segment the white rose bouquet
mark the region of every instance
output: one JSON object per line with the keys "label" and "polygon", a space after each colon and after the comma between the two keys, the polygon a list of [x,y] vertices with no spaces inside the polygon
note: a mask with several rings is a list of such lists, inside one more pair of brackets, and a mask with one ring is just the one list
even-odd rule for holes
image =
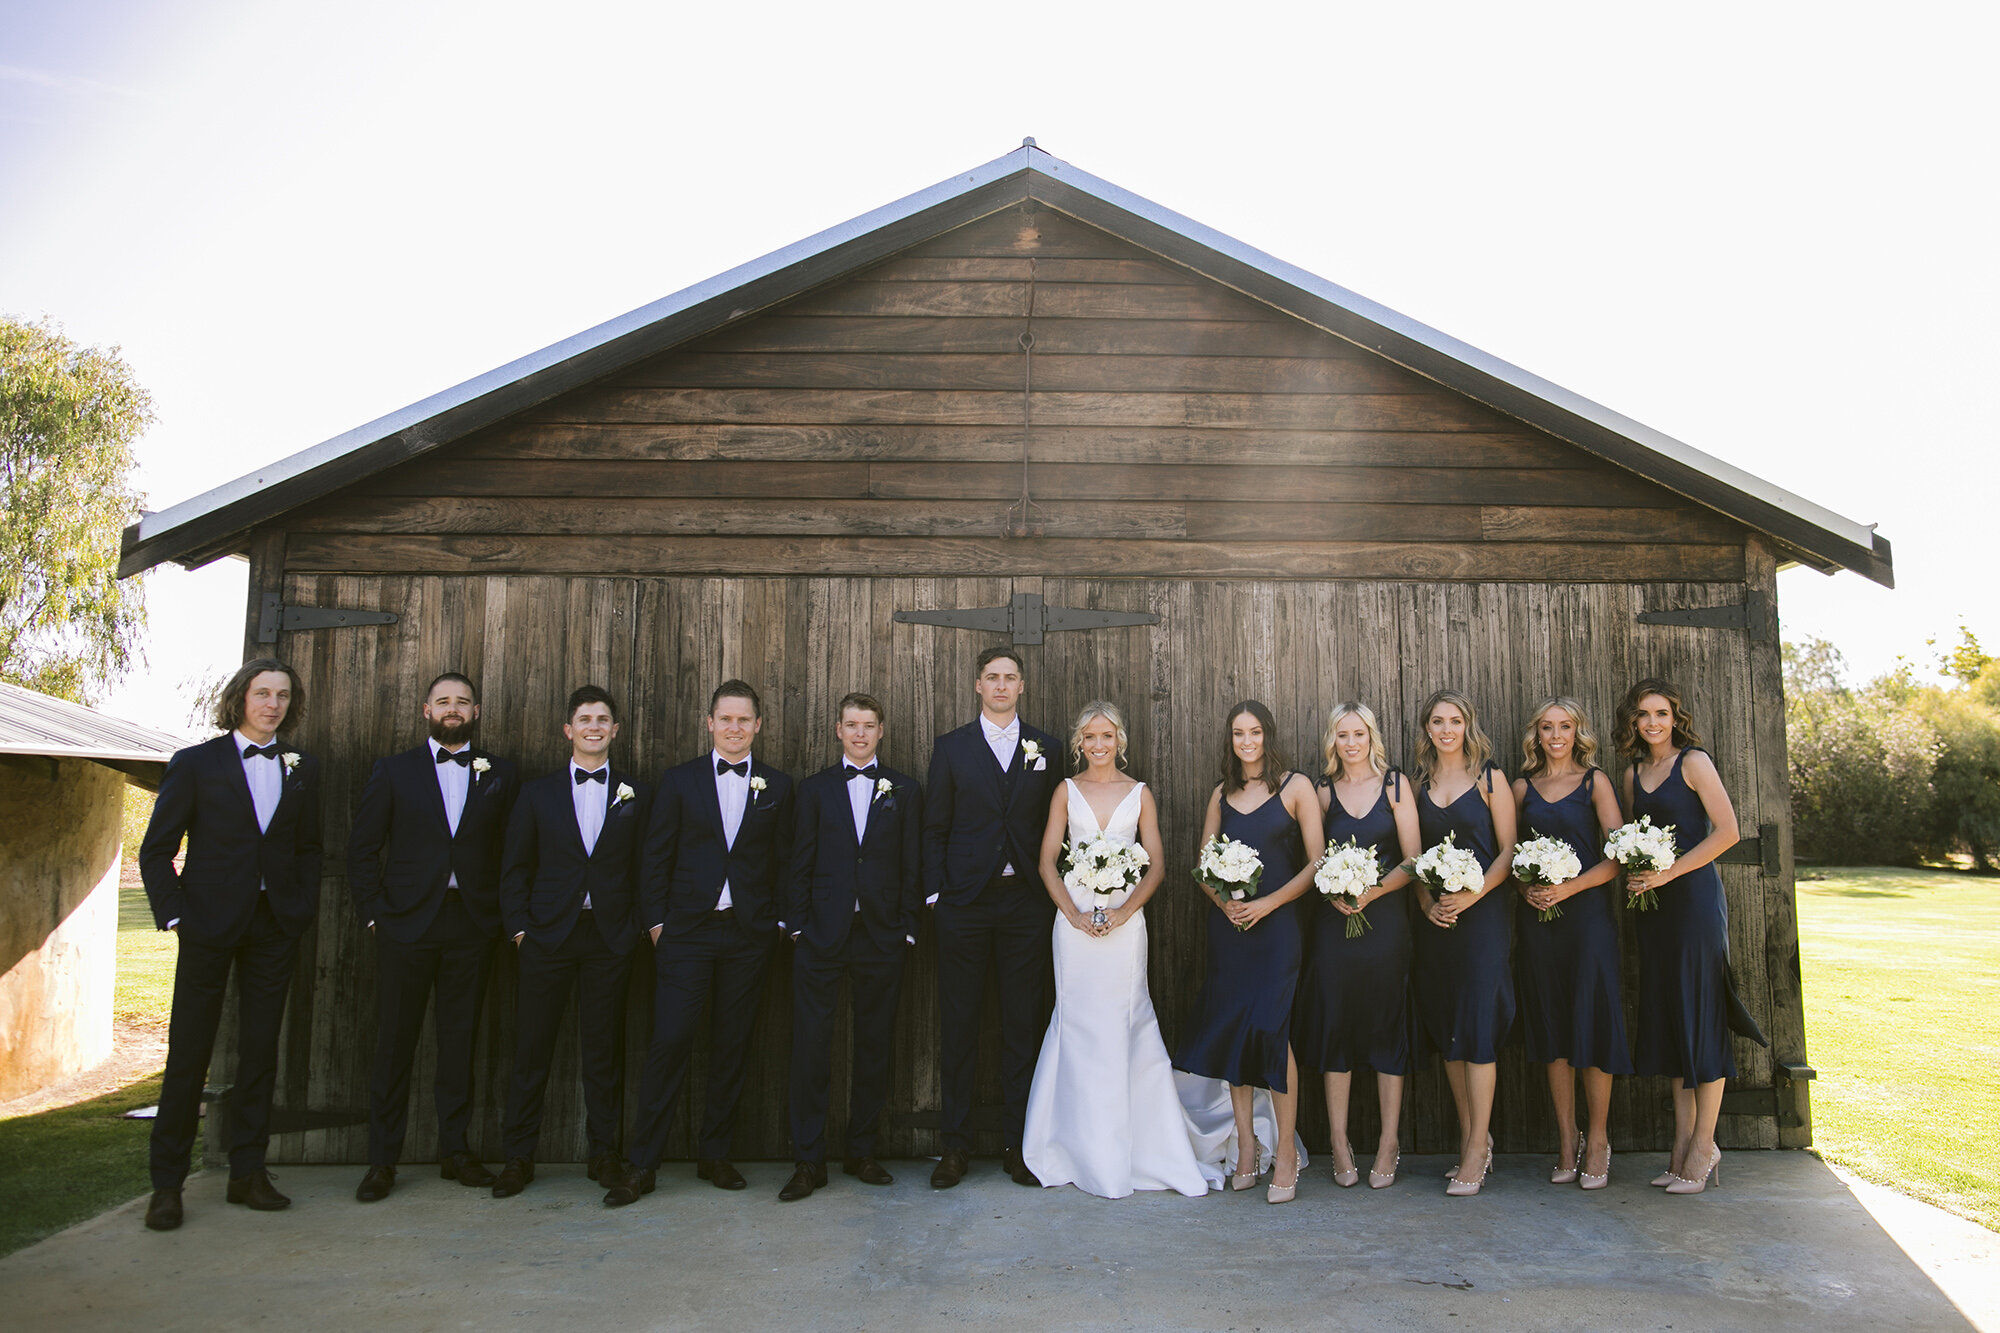
{"label": "white rose bouquet", "polygon": [[[1628,872],[1654,872],[1669,869],[1675,862],[1677,851],[1674,835],[1675,826],[1652,826],[1649,816],[1642,816],[1639,820],[1622,825],[1611,833],[1603,849],[1605,856],[1617,862]],[[1657,910],[1658,902],[1656,891],[1648,890],[1632,897],[1632,910],[1643,911]]]}
{"label": "white rose bouquet", "polygon": [[1220,899],[1241,901],[1256,896],[1264,867],[1259,854],[1247,845],[1222,835],[1218,835],[1201,846],[1194,875],[1198,882],[1213,895]]}
{"label": "white rose bouquet", "polygon": [[1473,851],[1456,846],[1453,832],[1441,843],[1424,851],[1415,861],[1414,872],[1418,879],[1438,894],[1463,892],[1476,895],[1483,889],[1483,872]]}
{"label": "white rose bouquet", "polygon": [[[1380,884],[1381,872],[1374,849],[1360,847],[1351,836],[1345,843],[1330,842],[1314,876],[1314,886],[1329,900],[1344,896],[1358,908],[1367,891]],[[1353,938],[1373,927],[1362,910],[1347,915],[1345,932],[1346,938]]]}
{"label": "white rose bouquet", "polygon": [[[1555,886],[1573,879],[1581,873],[1580,860],[1571,846],[1565,841],[1547,836],[1538,836],[1515,845],[1511,871],[1517,881],[1528,887]],[[1547,923],[1559,918],[1562,914],[1559,903],[1542,910],[1537,917],[1540,922]]]}
{"label": "white rose bouquet", "polygon": [[1096,896],[1099,907],[1107,906],[1115,894],[1136,887],[1151,859],[1142,846],[1108,834],[1101,833],[1070,844],[1065,850],[1069,864],[1062,880],[1073,894],[1087,892]]}

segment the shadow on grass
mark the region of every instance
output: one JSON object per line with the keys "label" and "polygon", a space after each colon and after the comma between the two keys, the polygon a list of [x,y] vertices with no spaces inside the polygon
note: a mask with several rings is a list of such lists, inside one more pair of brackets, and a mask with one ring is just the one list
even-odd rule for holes
{"label": "shadow on grass", "polygon": [[[122,1089],[76,1105],[0,1121],[0,1198],[7,1201],[0,1213],[0,1255],[6,1255],[133,1198],[150,1192],[147,1151],[151,1120],[123,1120],[123,1113],[157,1103],[162,1077],[157,1072]],[[200,1170],[200,1146],[197,1142],[194,1169]]]}
{"label": "shadow on grass", "polygon": [[1815,896],[1826,897],[1895,899],[1907,899],[1916,897],[1914,893],[1907,891],[1876,889],[1832,887],[1816,884],[1805,890]]}

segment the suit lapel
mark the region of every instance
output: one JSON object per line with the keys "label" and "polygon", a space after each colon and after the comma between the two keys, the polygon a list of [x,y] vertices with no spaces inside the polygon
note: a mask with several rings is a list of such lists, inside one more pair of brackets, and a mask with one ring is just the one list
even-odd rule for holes
{"label": "suit lapel", "polygon": [[[847,817],[843,822],[858,853],[864,847],[868,837],[875,830],[876,796],[871,786],[861,832],[855,833],[852,811],[849,770],[844,761],[839,767],[840,787],[840,804]],[[880,770],[878,761],[878,775]]]}
{"label": "suit lapel", "polygon": [[[587,861],[595,850],[585,847],[576,813],[573,788],[575,784],[574,773],[567,762],[561,771],[555,794],[564,808],[558,822],[569,831],[575,851]],[[603,835],[600,829],[600,842]]]}
{"label": "suit lapel", "polygon": [[716,837],[727,849],[729,843],[720,807],[713,753],[701,761],[696,774],[697,791],[694,798],[699,809],[705,814],[713,829]]}
{"label": "suit lapel", "polygon": [[240,797],[242,806],[253,827],[257,826],[257,815],[253,796],[248,785],[241,753],[236,743],[235,733],[231,731],[221,738],[216,760],[227,768],[224,780]]}

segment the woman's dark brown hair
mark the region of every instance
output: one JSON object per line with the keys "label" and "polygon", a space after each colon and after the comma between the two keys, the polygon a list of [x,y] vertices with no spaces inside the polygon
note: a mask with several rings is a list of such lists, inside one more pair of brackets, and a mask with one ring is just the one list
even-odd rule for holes
{"label": "woman's dark brown hair", "polygon": [[1702,742],[1692,725],[1691,717],[1680,691],[1672,682],[1658,676],[1638,680],[1626,693],[1616,708],[1613,741],[1618,754],[1635,764],[1648,756],[1649,748],[1638,734],[1636,720],[1639,705],[1645,697],[1656,695],[1666,700],[1673,712],[1671,743],[1676,750],[1700,746]]}
{"label": "woman's dark brown hair", "polygon": [[1273,795],[1279,794],[1281,779],[1291,770],[1281,748],[1273,716],[1265,705],[1255,700],[1244,700],[1234,705],[1226,715],[1222,735],[1222,782],[1225,795],[1246,788],[1247,782],[1242,761],[1233,748],[1231,731],[1237,718],[1246,714],[1252,716],[1262,728],[1264,735],[1264,755],[1262,769],[1259,779]]}
{"label": "woman's dark brown hair", "polygon": [[250,660],[240,667],[222,688],[212,716],[212,723],[223,732],[235,732],[244,722],[246,692],[255,677],[266,672],[282,672],[289,678],[291,694],[288,709],[279,727],[279,731],[289,731],[302,721],[306,711],[306,690],[297,672],[287,664],[275,658],[263,657]]}

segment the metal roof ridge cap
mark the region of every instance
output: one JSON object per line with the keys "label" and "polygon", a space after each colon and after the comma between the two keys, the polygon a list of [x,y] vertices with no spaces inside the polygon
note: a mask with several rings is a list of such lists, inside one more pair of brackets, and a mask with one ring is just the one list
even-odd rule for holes
{"label": "metal roof ridge cap", "polygon": [[1706,473],[1756,499],[1787,511],[1865,550],[1873,550],[1874,526],[1857,522],[1812,501],[1432,327],[1066,162],[1053,159],[1064,183],[1337,306],[1387,330],[1535,396],[1579,418],[1620,435],[1675,462]]}
{"label": "metal roof ridge cap", "polygon": [[1036,147],[1022,146],[980,165],[840,223],[517,358],[509,362],[163,509],[140,516],[136,541],[146,543],[188,521],[274,485],[304,475],[327,462],[395,434],[499,388],[650,325],[669,316],[981,186],[1032,166],[1033,156],[1050,157]]}

